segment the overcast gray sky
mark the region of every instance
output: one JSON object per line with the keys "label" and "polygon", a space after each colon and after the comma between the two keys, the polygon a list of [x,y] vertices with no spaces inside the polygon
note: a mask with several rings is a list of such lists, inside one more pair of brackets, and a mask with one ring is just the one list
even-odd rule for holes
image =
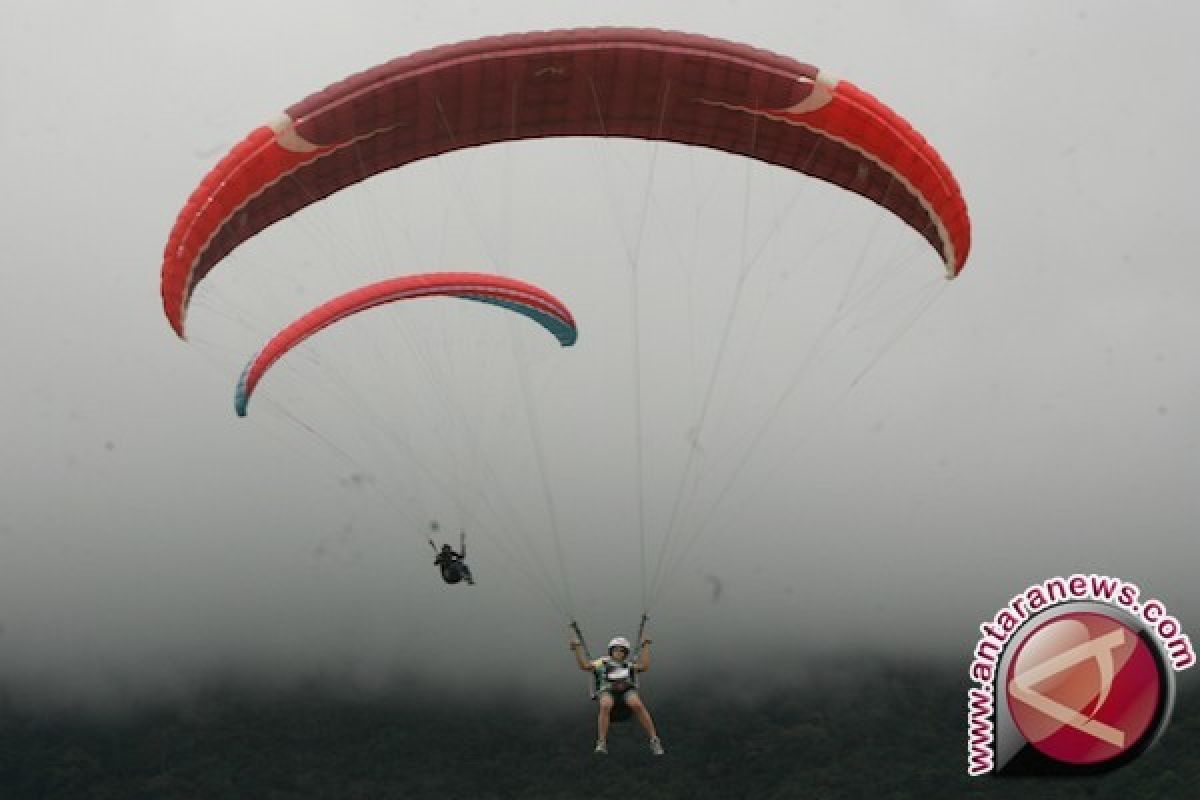
{"label": "overcast gray sky", "polygon": [[[1095,571],[1139,581],[1194,632],[1200,618],[1194,521],[1200,517],[1200,389],[1196,203],[1198,118],[1192,103],[1200,58],[1187,36],[1200,22],[1191,4],[1131,2],[545,2],[41,3],[7,0],[0,29],[0,375],[0,683],[27,699],[95,703],[179,692],[227,670],[274,682],[327,673],[369,689],[410,668],[465,685],[489,681],[481,654],[526,647],[541,665],[518,679],[574,688],[560,617],[539,588],[572,605],[595,640],[633,630],[641,604],[640,502],[651,564],[678,498],[683,509],[669,554],[681,559],[653,612],[665,672],[711,642],[743,650],[785,641],[816,652],[850,646],[967,659],[979,622],[1025,585],[1062,572]],[[825,68],[876,94],[926,134],[959,178],[973,218],[974,252],[959,281],[939,281],[939,260],[895,220],[803,178],[726,156],[636,143],[563,142],[505,146],[410,166],[267,232],[216,269],[191,308],[192,342],[176,341],[161,312],[157,279],[164,239],[187,194],[233,143],[286,106],[345,75],[417,49],[497,33],[598,24],[673,28],[755,44]],[[264,383],[248,420],[235,419],[230,398],[240,365],[278,326],[330,294],[392,273],[491,267],[539,283],[568,302],[580,323],[580,345],[560,352],[533,326],[451,302],[378,314],[305,347]],[[446,589],[433,575],[422,526],[432,516],[469,527],[479,587]],[[881,287],[812,372],[797,369],[828,310],[878,279]],[[744,252],[763,246],[738,302],[703,430],[695,429]],[[636,439],[635,353],[641,355],[642,440]],[[796,376],[805,380],[774,418],[768,408]],[[860,256],[868,263],[860,284],[835,282]],[[513,556],[532,544],[546,556],[545,569]],[[631,338],[634,296],[642,313],[639,339]],[[744,442],[763,436],[741,467]]]}

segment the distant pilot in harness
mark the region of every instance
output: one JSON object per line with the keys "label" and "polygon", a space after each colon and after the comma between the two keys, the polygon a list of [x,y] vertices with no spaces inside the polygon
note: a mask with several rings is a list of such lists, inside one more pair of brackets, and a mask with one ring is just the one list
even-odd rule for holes
{"label": "distant pilot in harness", "polygon": [[[470,585],[475,584],[470,568],[465,562],[465,532],[460,531],[460,548],[457,553],[448,543],[442,545],[440,550],[431,537],[428,541],[435,552],[434,566],[439,567],[443,581],[448,584],[457,584],[464,580]],[[431,523],[431,529],[436,533],[439,529],[438,522]]]}

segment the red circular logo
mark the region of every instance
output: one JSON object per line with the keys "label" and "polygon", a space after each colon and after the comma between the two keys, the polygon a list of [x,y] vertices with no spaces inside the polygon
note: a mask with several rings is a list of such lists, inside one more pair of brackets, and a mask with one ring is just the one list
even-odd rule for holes
{"label": "red circular logo", "polygon": [[1154,722],[1162,699],[1162,678],[1159,664],[1147,644],[1134,631],[1115,618],[1096,612],[1073,612],[1056,617],[1034,630],[1021,644],[1010,665],[1005,686],[1011,717],[1025,739],[1043,754],[1058,761],[1073,764],[1095,764],[1113,759],[1138,746]]}

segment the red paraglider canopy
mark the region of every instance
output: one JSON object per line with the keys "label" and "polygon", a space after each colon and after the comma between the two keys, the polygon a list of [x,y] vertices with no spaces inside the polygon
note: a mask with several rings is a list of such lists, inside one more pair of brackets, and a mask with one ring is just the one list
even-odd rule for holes
{"label": "red paraglider canopy", "polygon": [[179,215],[166,246],[162,274],[163,307],[173,328],[182,337],[186,307],[195,287],[223,257],[256,233],[310,204],[373,175],[430,156],[488,143],[551,136],[609,136],[665,140],[723,150],[806,173],[861,195],[886,208],[922,235],[939,253],[951,278],[963,268],[970,246],[970,223],[956,179],[931,146],[902,118],[867,93],[812,66],[744,45],[685,33],[615,28],[556,31],[500,36],[446,46],[400,58],[351,77],[297,103],[271,124],[256,129],[206,176]]}
{"label": "red paraglider canopy", "polygon": [[248,362],[239,379],[235,397],[235,411],[240,416],[246,416],[249,401],[261,379],[276,362],[299,344],[320,331],[346,318],[378,306],[409,299],[429,297],[455,297],[506,308],[529,318],[555,336],[563,347],[574,345],[577,337],[577,328],[571,312],[560,300],[537,286],[506,276],[479,273],[453,272],[401,276],[364,286],[334,298],[316,307],[281,330]]}

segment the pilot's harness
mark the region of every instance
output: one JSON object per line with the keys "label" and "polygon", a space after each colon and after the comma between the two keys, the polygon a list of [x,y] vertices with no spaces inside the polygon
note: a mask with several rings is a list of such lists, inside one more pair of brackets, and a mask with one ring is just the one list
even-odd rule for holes
{"label": "pilot's harness", "polygon": [[[636,665],[640,660],[644,630],[649,616],[643,612],[638,629],[635,648],[631,653],[628,660],[631,665]],[[589,664],[595,664],[577,620],[572,619],[569,625],[576,635],[581,645],[585,658]],[[594,701],[603,687],[604,679],[599,670],[593,668],[590,689],[590,696]],[[637,682],[631,668],[630,684],[629,688],[636,688]]]}

